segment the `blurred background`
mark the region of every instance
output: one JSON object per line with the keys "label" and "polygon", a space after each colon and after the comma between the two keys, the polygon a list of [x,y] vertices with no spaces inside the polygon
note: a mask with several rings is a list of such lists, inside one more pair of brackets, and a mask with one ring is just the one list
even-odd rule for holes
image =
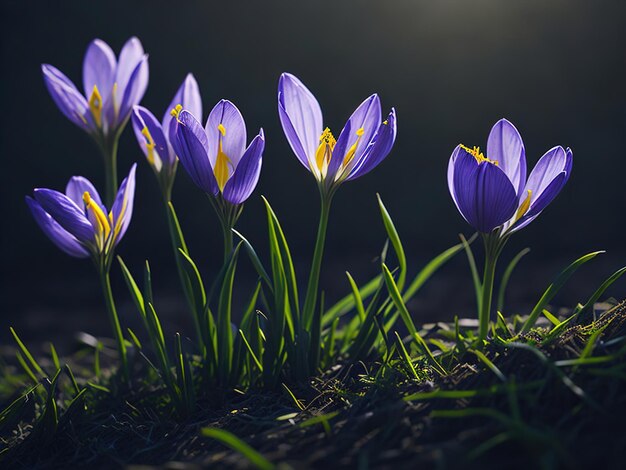
{"label": "blurred background", "polygon": [[[413,273],[435,255],[458,241],[458,233],[472,234],[449,198],[445,172],[451,151],[458,143],[485,146],[489,128],[502,116],[511,120],[523,135],[530,167],[553,145],[570,146],[574,152],[574,174],[562,194],[535,222],[515,236],[504,253],[502,265],[527,245],[533,249],[515,272],[507,299],[507,313],[527,312],[553,277],[575,257],[602,248],[609,252],[583,268],[553,302],[555,309],[584,301],[607,276],[626,263],[624,238],[626,199],[624,191],[626,108],[626,3],[615,1],[434,1],[203,2],[30,2],[3,0],[1,17],[2,83],[0,202],[2,211],[0,341],[8,339],[8,326],[15,326],[27,342],[54,340],[63,348],[77,331],[108,335],[108,324],[91,263],[66,257],[45,238],[28,213],[24,198],[35,187],[63,188],[71,175],[81,174],[103,187],[102,159],[90,138],[61,115],[44,88],[39,64],[54,64],[80,86],[83,54],[89,41],[99,36],[118,52],[129,36],[138,35],[150,57],[150,85],[142,103],[160,117],[188,71],[194,73],[200,85],[206,113],[221,97],[235,101],[246,119],[249,135],[262,126],[268,138],[260,183],[237,225],[267,260],[266,225],[260,195],[265,195],[278,213],[292,248],[303,287],[312,251],[318,214],[318,196],[313,177],[296,160],[283,136],[276,110],[276,87],[280,72],[290,71],[302,79],[322,103],[325,122],[337,134],[358,103],[375,91],[380,94],[385,112],[393,105],[398,113],[399,136],[392,154],[372,173],[341,188],[333,204],[321,284],[330,303],[349,291],[344,271],[348,270],[362,283],[378,272],[377,257],[386,238],[374,196],[380,192],[401,234]],[[192,335],[178,284],[157,184],[129,127],[121,139],[119,159],[120,180],[134,161],[140,161],[133,223],[118,251],[138,276],[145,258],[151,261],[159,311],[166,319],[168,334],[179,330]],[[209,281],[221,263],[222,242],[217,221],[208,201],[180,168],[173,197],[192,254]],[[455,315],[474,315],[468,264],[461,254],[441,271],[410,306],[416,321],[449,320]],[[123,322],[133,327],[139,322],[116,265],[112,275]],[[238,306],[247,298],[256,278],[245,260],[238,271]],[[607,294],[621,299],[626,292],[626,280],[620,281]]]}

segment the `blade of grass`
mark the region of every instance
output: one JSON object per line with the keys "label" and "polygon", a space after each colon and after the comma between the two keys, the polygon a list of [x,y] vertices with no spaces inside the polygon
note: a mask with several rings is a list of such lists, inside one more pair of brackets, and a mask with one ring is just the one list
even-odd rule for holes
{"label": "blade of grass", "polygon": [[216,440],[245,457],[252,465],[261,470],[272,470],[276,467],[261,454],[233,434],[222,429],[212,428],[204,428],[201,430],[202,436]]}
{"label": "blade of grass", "polygon": [[502,276],[498,292],[497,301],[497,311],[503,312],[505,296],[507,287],[512,274],[518,264],[523,257],[530,252],[530,248],[524,248],[513,258],[507,266]]}

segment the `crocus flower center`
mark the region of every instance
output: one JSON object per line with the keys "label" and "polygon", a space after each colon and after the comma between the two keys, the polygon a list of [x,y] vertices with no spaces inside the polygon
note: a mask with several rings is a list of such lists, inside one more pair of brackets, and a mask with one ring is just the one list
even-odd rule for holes
{"label": "crocus flower center", "polygon": [[92,215],[92,218],[95,219],[97,234],[96,233],[97,240],[100,246],[102,247],[111,230],[111,225],[108,218],[100,207],[91,197],[89,192],[85,191],[83,194],[83,199],[87,213]]}
{"label": "crocus flower center", "polygon": [[318,169],[323,175],[332,157],[332,152],[336,144],[336,140],[333,135],[328,126],[321,134],[319,139],[320,143],[316,151],[315,160]]}
{"label": "crocus flower center", "polygon": [[463,150],[464,150],[475,158],[478,163],[482,163],[485,162],[490,163],[496,165],[498,165],[498,161],[494,161],[484,156],[485,155],[481,152],[479,147],[475,146],[474,147],[470,149],[470,148],[464,145],[460,145]]}
{"label": "crocus flower center", "polygon": [[221,193],[225,186],[229,176],[229,168],[232,164],[230,159],[223,150],[222,140],[226,133],[225,127],[220,123],[218,126],[219,136],[218,149],[214,169],[214,174]]}
{"label": "crocus flower center", "polygon": [[89,99],[89,106],[92,114],[98,127],[102,126],[102,98],[99,91],[97,86],[94,85],[91,95]]}
{"label": "crocus flower center", "polygon": [[170,111],[170,115],[178,120],[179,115],[183,108],[184,107],[180,104],[178,104]]}

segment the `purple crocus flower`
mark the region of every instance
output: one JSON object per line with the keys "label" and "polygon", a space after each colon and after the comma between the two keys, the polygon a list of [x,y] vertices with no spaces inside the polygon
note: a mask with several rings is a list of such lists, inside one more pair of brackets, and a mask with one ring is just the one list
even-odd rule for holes
{"label": "purple crocus flower", "polygon": [[302,164],[313,174],[320,184],[329,189],[347,180],[352,180],[369,172],[387,156],[393,146],[397,132],[395,111],[393,107],[385,121],[381,117],[381,108],[379,96],[374,94],[361,103],[350,117],[336,140],[328,127],[324,128],[321,108],[315,97],[299,79],[288,73],[283,73],[279,79],[278,92],[278,107],[281,124],[292,149]]}
{"label": "purple crocus flower", "polygon": [[538,162],[526,180],[527,171],[524,145],[518,130],[507,119],[502,119],[493,126],[488,138],[486,155],[477,147],[470,148],[463,145],[456,146],[451,156],[448,168],[448,184],[451,195],[459,211],[468,223],[481,233],[489,233],[501,227],[501,236],[507,235],[527,225],[539,215],[559,193],[569,179],[573,162],[572,151],[559,146],[554,147],[546,152]]}
{"label": "purple crocus flower", "polygon": [[115,135],[123,128],[131,112],[133,106],[139,103],[145,92],[148,82],[148,59],[138,38],[132,37],[124,44],[118,59],[107,43],[99,39],[93,40],[88,47],[83,63],[83,94],[77,88],[61,71],[49,64],[42,64],[42,70],[46,86],[53,99],[63,114],[72,122],[99,140]]}
{"label": "purple crocus flower", "polygon": [[243,117],[235,105],[227,100],[221,100],[210,112],[204,128],[190,110],[184,109],[175,111],[175,120],[170,128],[170,141],[183,166],[196,185],[209,194],[214,196],[221,195],[225,201],[235,205],[241,204],[250,196],[258,181],[262,164],[262,155],[265,144],[264,134],[262,128],[246,149],[246,129]]}
{"label": "purple crocus flower", "polygon": [[40,188],[34,189],[34,198],[26,196],[26,201],[36,222],[53,243],[69,255],[80,258],[92,257],[106,263],[110,262],[110,254],[125,234],[132,216],[135,187],[135,177],[136,163],[131,168],[128,176],[122,183],[110,211],[104,206],[98,192],[90,181],[80,176],[71,177],[64,193],[49,189]]}
{"label": "purple crocus flower", "polygon": [[187,110],[194,116],[202,116],[202,102],[197,82],[192,74],[188,74],[176,93],[160,122],[149,110],[142,106],[134,106],[131,120],[134,132],[138,142],[149,163],[157,176],[164,190],[169,191],[175,175],[177,161],[177,157],[170,142],[170,127],[175,121],[174,116],[183,109]]}

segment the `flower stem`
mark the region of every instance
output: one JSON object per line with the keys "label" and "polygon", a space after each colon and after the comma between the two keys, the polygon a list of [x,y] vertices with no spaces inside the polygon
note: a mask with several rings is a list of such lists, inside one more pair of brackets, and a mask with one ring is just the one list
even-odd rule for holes
{"label": "flower stem", "polygon": [[482,286],[482,293],[480,302],[479,317],[479,347],[482,347],[483,343],[486,339],[488,334],[495,276],[496,265],[502,246],[498,235],[491,234],[484,235],[485,253],[485,262]]}
{"label": "flower stem", "polygon": [[129,380],[129,371],[127,359],[127,352],[121,327],[117,313],[111,287],[110,280],[109,271],[103,268],[100,272],[100,279],[105,301],[106,307],[117,344],[118,352],[120,356],[121,365],[123,377],[127,383]]}
{"label": "flower stem", "polygon": [[222,224],[223,237],[224,247],[224,264],[226,264],[229,260],[233,250],[233,234],[232,230],[234,223],[229,222],[231,221],[224,220]]}
{"label": "flower stem", "polygon": [[321,320],[321,316],[320,312],[316,310],[318,293],[319,280],[329,216],[332,196],[322,192],[320,216],[316,241],[310,274],[308,282],[304,305],[302,313],[302,328],[311,335],[309,364],[312,369],[318,366],[319,359]]}
{"label": "flower stem", "polygon": [[105,200],[108,207],[111,207],[117,192],[118,187],[117,174],[117,160],[118,144],[119,140],[118,135],[105,140],[100,147],[103,155],[105,170]]}

